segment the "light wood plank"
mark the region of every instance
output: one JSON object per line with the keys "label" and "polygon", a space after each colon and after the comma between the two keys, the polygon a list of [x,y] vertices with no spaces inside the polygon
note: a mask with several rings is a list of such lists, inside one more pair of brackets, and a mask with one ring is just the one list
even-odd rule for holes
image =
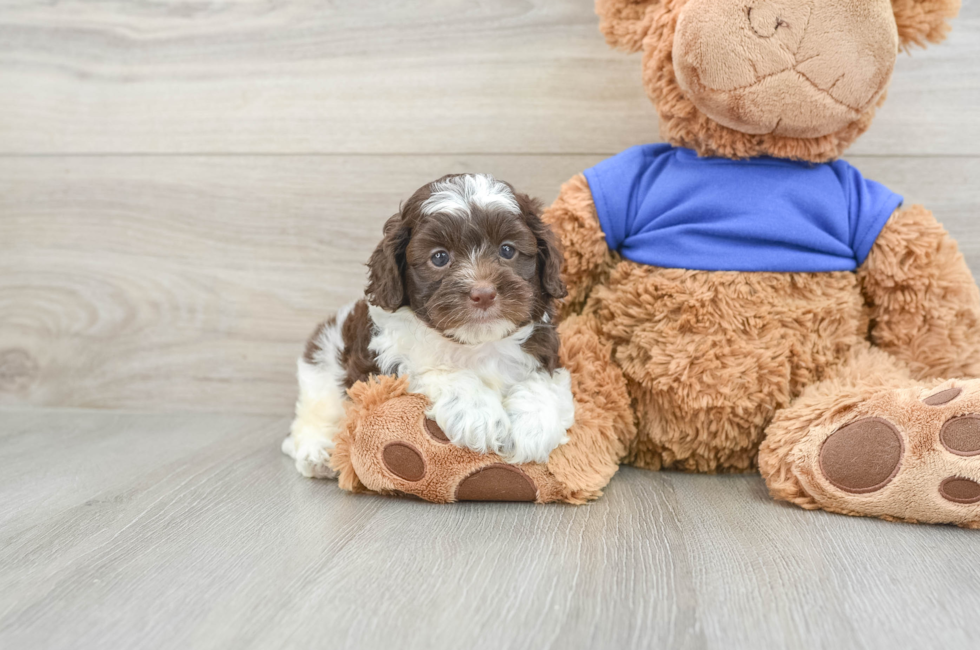
{"label": "light wood plank", "polygon": [[257,416],[107,413],[41,410],[0,412],[0,648],[306,648],[316,644],[337,648],[754,648],[921,647],[975,648],[980,638],[971,622],[980,603],[980,568],[968,560],[980,553],[980,535],[955,528],[898,524],[805,511],[769,501],[759,476],[696,476],[622,469],[599,502],[582,507],[489,504],[433,505],[415,501],[343,494],[332,483],[302,479],[276,449],[286,419]]}
{"label": "light wood plank", "polygon": [[[0,403],[111,408],[222,410],[287,414],[295,397],[294,360],[313,326],[337,307],[361,294],[365,280],[364,262],[379,239],[381,224],[416,187],[449,171],[489,171],[550,202],[565,179],[600,160],[601,156],[520,156],[288,157],[124,157],[0,158]],[[973,180],[980,175],[979,158],[894,159],[853,157],[867,175],[932,208],[960,242],[975,272],[980,271],[980,200]]]}
{"label": "light wood plank", "polygon": [[[684,530],[706,636],[739,647],[809,648],[877,648],[976,647],[980,635],[963,624],[974,609],[973,599],[980,593],[980,581],[955,558],[974,553],[980,537],[968,531],[946,527],[904,525],[802,510],[787,504],[772,503],[761,478],[700,476],[665,474],[677,500],[678,525]],[[942,631],[932,625],[932,621],[942,621]]]}
{"label": "light wood plank", "polygon": [[[657,138],[656,117],[640,84],[640,58],[611,51],[603,41],[589,0],[527,0],[412,2],[385,0],[331,3],[211,0],[154,3],[147,0],[67,1],[21,0],[0,6],[0,153],[278,152],[283,153],[611,153]],[[980,154],[980,74],[980,5],[967,2],[947,44],[899,60],[889,100],[870,132],[854,147],[854,154]]]}

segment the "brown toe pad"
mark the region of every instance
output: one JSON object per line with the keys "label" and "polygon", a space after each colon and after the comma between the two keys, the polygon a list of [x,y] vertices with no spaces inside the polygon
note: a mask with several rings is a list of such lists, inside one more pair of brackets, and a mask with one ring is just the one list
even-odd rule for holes
{"label": "brown toe pad", "polygon": [[971,414],[952,418],[944,424],[940,432],[940,441],[947,450],[954,454],[962,456],[973,456],[980,455],[980,415]]}
{"label": "brown toe pad", "polygon": [[954,387],[936,393],[924,399],[923,403],[930,406],[939,406],[944,405],[954,400],[962,393],[962,389],[958,387]]}
{"label": "brown toe pad", "polygon": [[532,480],[521,470],[513,466],[502,464],[494,464],[480,469],[467,477],[460,483],[456,491],[456,501],[499,501],[528,502],[535,501],[538,492]]}
{"label": "brown toe pad", "polygon": [[407,481],[415,482],[423,478],[425,474],[425,462],[420,452],[410,444],[403,442],[394,442],[387,445],[382,452],[383,465],[393,474]]}
{"label": "brown toe pad", "polygon": [[441,427],[433,420],[427,418],[424,424],[426,431],[432,439],[443,444],[448,444],[450,441]]}
{"label": "brown toe pad", "polygon": [[944,480],[941,484],[939,490],[942,497],[951,502],[963,504],[971,504],[980,502],[980,484],[969,479],[958,477],[951,477]]}
{"label": "brown toe pad", "polygon": [[850,493],[859,494],[874,492],[883,488],[894,478],[900,468],[904,447],[901,436],[891,423],[881,418],[870,417],[858,420],[842,427],[826,439],[820,450],[820,467],[827,480],[838,488]]}

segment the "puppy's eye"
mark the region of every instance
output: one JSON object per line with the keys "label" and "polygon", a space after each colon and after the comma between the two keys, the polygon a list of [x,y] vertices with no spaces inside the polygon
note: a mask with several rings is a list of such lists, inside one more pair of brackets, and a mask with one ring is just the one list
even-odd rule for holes
{"label": "puppy's eye", "polygon": [[449,263],[450,257],[448,251],[441,250],[436,252],[431,256],[430,260],[434,266],[439,267],[444,267]]}
{"label": "puppy's eye", "polygon": [[512,259],[516,255],[516,250],[511,244],[505,244],[500,247],[500,256],[508,260]]}

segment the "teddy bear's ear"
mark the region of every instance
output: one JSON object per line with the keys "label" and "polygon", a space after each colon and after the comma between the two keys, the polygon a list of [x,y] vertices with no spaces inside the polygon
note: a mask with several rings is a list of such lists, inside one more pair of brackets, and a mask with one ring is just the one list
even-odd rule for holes
{"label": "teddy bear's ear", "polygon": [[596,0],[595,5],[596,12],[600,18],[600,29],[611,46],[630,52],[638,52],[642,47],[642,41],[649,31],[653,20],[653,10],[660,0]]}
{"label": "teddy bear's ear", "polygon": [[906,49],[913,45],[924,47],[929,43],[937,43],[943,40],[950,28],[948,20],[956,16],[960,10],[961,0],[892,0],[893,8],[898,29],[901,46]]}

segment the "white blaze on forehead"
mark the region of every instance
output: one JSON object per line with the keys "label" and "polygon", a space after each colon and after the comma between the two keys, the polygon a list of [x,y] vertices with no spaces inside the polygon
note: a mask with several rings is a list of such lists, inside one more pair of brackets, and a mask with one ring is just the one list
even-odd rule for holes
{"label": "white blaze on forehead", "polygon": [[436,182],[431,185],[432,195],[422,204],[422,212],[427,215],[439,213],[449,213],[464,217],[471,217],[471,207],[484,209],[497,208],[517,215],[520,211],[516,199],[508,186],[486,174],[467,174]]}

